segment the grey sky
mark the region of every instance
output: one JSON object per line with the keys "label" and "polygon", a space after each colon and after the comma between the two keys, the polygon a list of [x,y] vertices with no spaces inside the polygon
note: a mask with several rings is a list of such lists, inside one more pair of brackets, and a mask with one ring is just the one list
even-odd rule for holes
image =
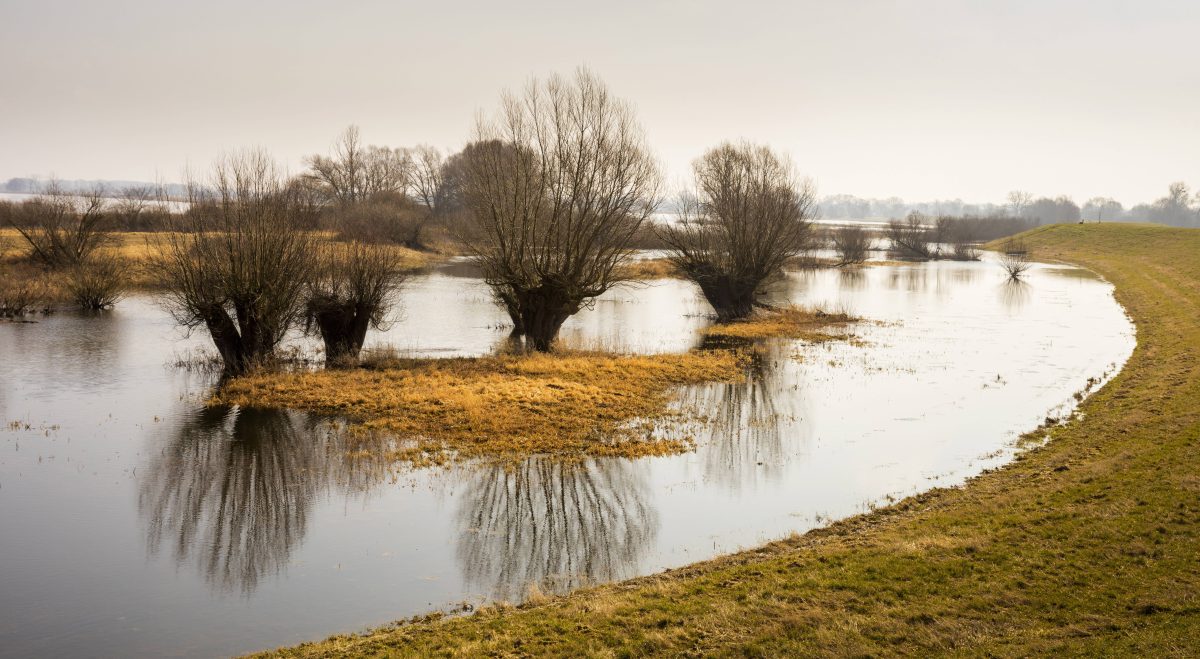
{"label": "grey sky", "polygon": [[204,167],[224,149],[265,146],[296,171],[304,154],[325,150],[339,130],[356,122],[369,143],[461,147],[477,110],[494,108],[500,90],[521,85],[528,77],[589,65],[620,95],[632,101],[673,182],[686,176],[691,159],[722,138],[749,138],[786,150],[823,193],[1000,201],[1011,188],[1076,197],[1111,195],[1128,204],[1157,198],[1172,180],[1200,181],[1200,3],[1155,1],[689,2],[331,2],[267,2],[124,0],[108,2],[0,0],[0,177],[55,174],[63,178],[178,179],[185,163]]}

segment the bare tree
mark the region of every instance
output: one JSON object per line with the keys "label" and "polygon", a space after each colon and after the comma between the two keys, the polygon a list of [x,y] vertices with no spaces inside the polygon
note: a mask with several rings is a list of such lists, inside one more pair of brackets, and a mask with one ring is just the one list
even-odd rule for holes
{"label": "bare tree", "polygon": [[206,327],[222,359],[226,373],[235,376],[274,358],[275,348],[303,311],[304,294],[313,264],[314,241],[310,233],[298,229],[304,209],[269,156],[257,150],[224,157],[216,166],[207,187],[189,181],[189,212],[176,217],[174,231],[166,233],[153,264],[166,288],[168,304],[176,319],[187,327]]}
{"label": "bare tree", "polygon": [[377,193],[396,193],[405,194],[408,186],[411,161],[405,150],[363,145],[360,140],[358,127],[351,125],[337,138],[329,155],[313,155],[306,159],[309,169],[307,176],[317,184],[329,201],[344,205],[360,202]]}
{"label": "bare tree", "polygon": [[1015,190],[1009,193],[1007,197],[1011,211],[1012,217],[1024,217],[1026,211],[1032,203],[1034,198],[1031,192]]}
{"label": "bare tree", "polygon": [[1082,213],[1083,217],[1090,217],[1098,222],[1101,222],[1106,219],[1111,220],[1117,219],[1124,210],[1121,203],[1109,197],[1094,197],[1086,202],[1083,208]]}
{"label": "bare tree", "polygon": [[28,246],[31,259],[51,268],[69,267],[79,264],[103,241],[111,218],[103,187],[96,187],[82,194],[65,193],[55,182],[51,182],[42,194],[24,202],[10,206],[6,215],[7,223],[18,232]]}
{"label": "bare tree", "polygon": [[1004,251],[1000,259],[1000,263],[1009,276],[1010,280],[1018,280],[1022,277],[1024,273],[1032,267],[1032,263],[1028,260],[1028,251],[1026,247],[1022,242],[1010,240],[1005,243],[1004,247]]}
{"label": "bare tree", "polygon": [[308,285],[308,297],[305,309],[307,330],[318,330],[325,346],[326,364],[331,366],[348,365],[358,360],[368,328],[381,326],[385,321],[392,298],[406,277],[399,257],[395,251],[385,246],[358,242],[342,243],[329,242],[320,245],[317,262]]}
{"label": "bare tree", "polygon": [[873,242],[868,231],[862,225],[846,225],[835,228],[832,232],[832,242],[835,250],[838,254],[838,265],[843,266],[863,263],[867,259],[867,254],[873,247]]}
{"label": "bare tree", "polygon": [[631,239],[657,204],[661,175],[630,105],[614,97],[598,77],[582,68],[569,80],[556,75],[544,81],[532,81],[521,95],[504,94],[497,118],[477,121],[474,143],[464,151],[462,191],[470,216],[458,233],[481,267],[486,280],[514,320],[515,332],[525,336],[534,349],[548,351],[564,321],[622,279],[617,265],[627,258]]}
{"label": "bare tree", "polygon": [[405,244],[418,249],[424,246],[422,236],[427,226],[438,221],[447,210],[448,202],[448,187],[446,183],[446,162],[439,150],[427,145],[419,145],[411,151],[410,188],[418,208],[415,219],[410,224],[410,235]]}
{"label": "bare tree", "polygon": [[710,150],[693,164],[697,191],[681,196],[679,218],[674,224],[662,226],[661,236],[670,246],[670,259],[688,279],[697,284],[721,321],[743,318],[751,313],[766,282],[781,271],[785,262],[810,248],[813,237],[812,222],[816,210],[814,186],[807,180],[799,181],[790,160],[765,147],[744,142],[735,144],[727,142]]}

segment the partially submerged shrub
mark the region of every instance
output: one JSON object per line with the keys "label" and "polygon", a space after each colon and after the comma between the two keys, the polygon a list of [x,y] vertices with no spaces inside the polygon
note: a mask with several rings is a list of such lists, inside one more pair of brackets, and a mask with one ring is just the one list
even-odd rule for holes
{"label": "partially submerged shrub", "polygon": [[838,255],[838,266],[861,264],[866,260],[868,253],[873,247],[873,242],[867,229],[860,225],[846,225],[832,229],[831,236],[833,246]]}
{"label": "partially submerged shrub", "polygon": [[356,242],[344,243],[334,242],[321,245],[317,264],[308,282],[308,297],[305,306],[306,330],[317,330],[323,340],[327,365],[349,365],[358,360],[368,328],[381,326],[385,321],[392,297],[406,277],[401,258],[396,251],[385,246]]}
{"label": "partially submerged shrub", "polygon": [[48,288],[44,279],[11,278],[8,273],[0,273],[0,317],[7,318],[15,318],[33,313],[46,305],[48,296]]}
{"label": "partially submerged shrub", "polygon": [[1028,258],[1028,251],[1026,247],[1022,242],[1016,241],[1007,241],[1003,248],[1003,253],[1000,258],[1001,265],[1007,273],[1011,280],[1017,280],[1021,278],[1024,273],[1032,267],[1032,264]]}
{"label": "partially submerged shrub", "polygon": [[80,308],[86,310],[102,310],[115,305],[125,291],[128,279],[128,268],[120,258],[113,254],[103,254],[98,252],[70,269],[65,279],[64,286],[72,301]]}
{"label": "partially submerged shrub", "polygon": [[811,220],[815,213],[815,192],[810,182],[797,180],[792,163],[766,147],[745,143],[726,143],[710,150],[694,164],[697,192],[681,198],[679,221],[661,228],[661,236],[670,246],[670,258],[684,275],[697,284],[721,321],[743,318],[751,313],[766,282],[780,273],[784,263],[809,249],[813,238]]}
{"label": "partially submerged shrub", "polygon": [[935,257],[937,245],[934,239],[934,228],[926,224],[927,218],[918,212],[913,211],[903,220],[891,219],[886,230],[886,234],[891,243],[892,251],[899,257],[912,259],[927,260]]}

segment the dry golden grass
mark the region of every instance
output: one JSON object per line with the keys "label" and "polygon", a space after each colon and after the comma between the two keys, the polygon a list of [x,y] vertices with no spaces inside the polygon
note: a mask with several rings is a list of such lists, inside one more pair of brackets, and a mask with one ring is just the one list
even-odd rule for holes
{"label": "dry golden grass", "polygon": [[618,270],[620,277],[635,280],[646,280],[678,278],[684,277],[669,259],[659,258],[634,261],[624,264]]}
{"label": "dry golden grass", "polygon": [[[127,267],[129,289],[154,291],[162,287],[149,266],[154,256],[168,239],[168,234],[160,232],[109,232],[98,251],[116,255]],[[59,304],[68,301],[62,281],[63,272],[51,271],[29,260],[27,246],[17,231],[10,228],[0,228],[0,270],[13,281],[34,283],[44,293],[44,303]],[[441,256],[444,252],[422,252],[396,245],[389,248],[398,252],[405,269],[415,271],[428,266]],[[441,245],[446,253],[450,253],[448,245]],[[332,234],[324,233],[328,238],[332,239]]]}
{"label": "dry golden grass", "polygon": [[407,440],[395,450],[394,458],[417,463],[440,463],[456,457],[518,458],[532,454],[641,456],[680,452],[691,448],[684,439],[653,439],[650,431],[654,422],[668,416],[671,390],[678,385],[716,381],[738,381],[744,377],[744,355],[724,350],[662,355],[619,355],[600,353],[559,353],[448,359],[396,359],[371,368],[283,374],[269,373],[233,380],[214,396],[211,403],[266,407],[284,407],[346,416],[358,422],[357,427]]}
{"label": "dry golden grass", "polygon": [[718,339],[751,340],[771,338],[805,339],[814,341],[830,339],[836,335],[825,330],[832,327],[843,326],[856,320],[845,313],[829,313],[819,310],[790,306],[779,308],[758,310],[750,318],[726,323],[720,323],[707,327],[703,331],[706,336]]}

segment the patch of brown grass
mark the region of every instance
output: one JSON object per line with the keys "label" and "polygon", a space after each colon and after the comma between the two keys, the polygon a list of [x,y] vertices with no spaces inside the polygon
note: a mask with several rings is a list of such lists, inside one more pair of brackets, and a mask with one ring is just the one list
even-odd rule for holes
{"label": "patch of brown grass", "polygon": [[623,278],[635,280],[645,280],[683,278],[682,274],[669,259],[659,258],[633,261],[622,265],[619,269],[619,275]]}
{"label": "patch of brown grass", "polygon": [[[102,246],[96,249],[101,253],[114,256],[123,264],[127,279],[127,287],[134,290],[153,291],[162,287],[149,265],[169,236],[165,232],[111,232],[106,234]],[[47,291],[44,301],[48,304],[61,304],[69,301],[63,281],[64,272],[49,270],[29,260],[27,246],[16,230],[9,228],[0,228],[0,266],[6,266],[5,275],[19,282],[33,282]],[[389,249],[398,253],[404,270],[415,271],[425,268],[441,257],[440,253],[423,252],[396,245],[388,245]],[[325,231],[324,236],[332,240],[332,234]]]}
{"label": "patch of brown grass", "polygon": [[747,319],[715,324],[702,330],[706,336],[719,339],[750,340],[774,338],[803,339],[817,341],[832,338],[836,335],[825,330],[831,327],[845,325],[856,320],[845,313],[830,313],[820,310],[791,306],[778,308],[760,310]]}
{"label": "patch of brown grass", "polygon": [[211,403],[264,407],[285,407],[350,417],[362,429],[402,438],[392,457],[416,463],[440,463],[455,457],[517,458],[533,454],[642,456],[681,452],[691,448],[686,440],[652,438],[652,424],[668,416],[671,390],[680,385],[714,381],[733,382],[743,379],[746,357],[734,351],[700,351],[684,354],[654,355],[618,355],[602,353],[559,353],[447,359],[392,359],[369,369],[263,374],[233,380],[215,395]]}

